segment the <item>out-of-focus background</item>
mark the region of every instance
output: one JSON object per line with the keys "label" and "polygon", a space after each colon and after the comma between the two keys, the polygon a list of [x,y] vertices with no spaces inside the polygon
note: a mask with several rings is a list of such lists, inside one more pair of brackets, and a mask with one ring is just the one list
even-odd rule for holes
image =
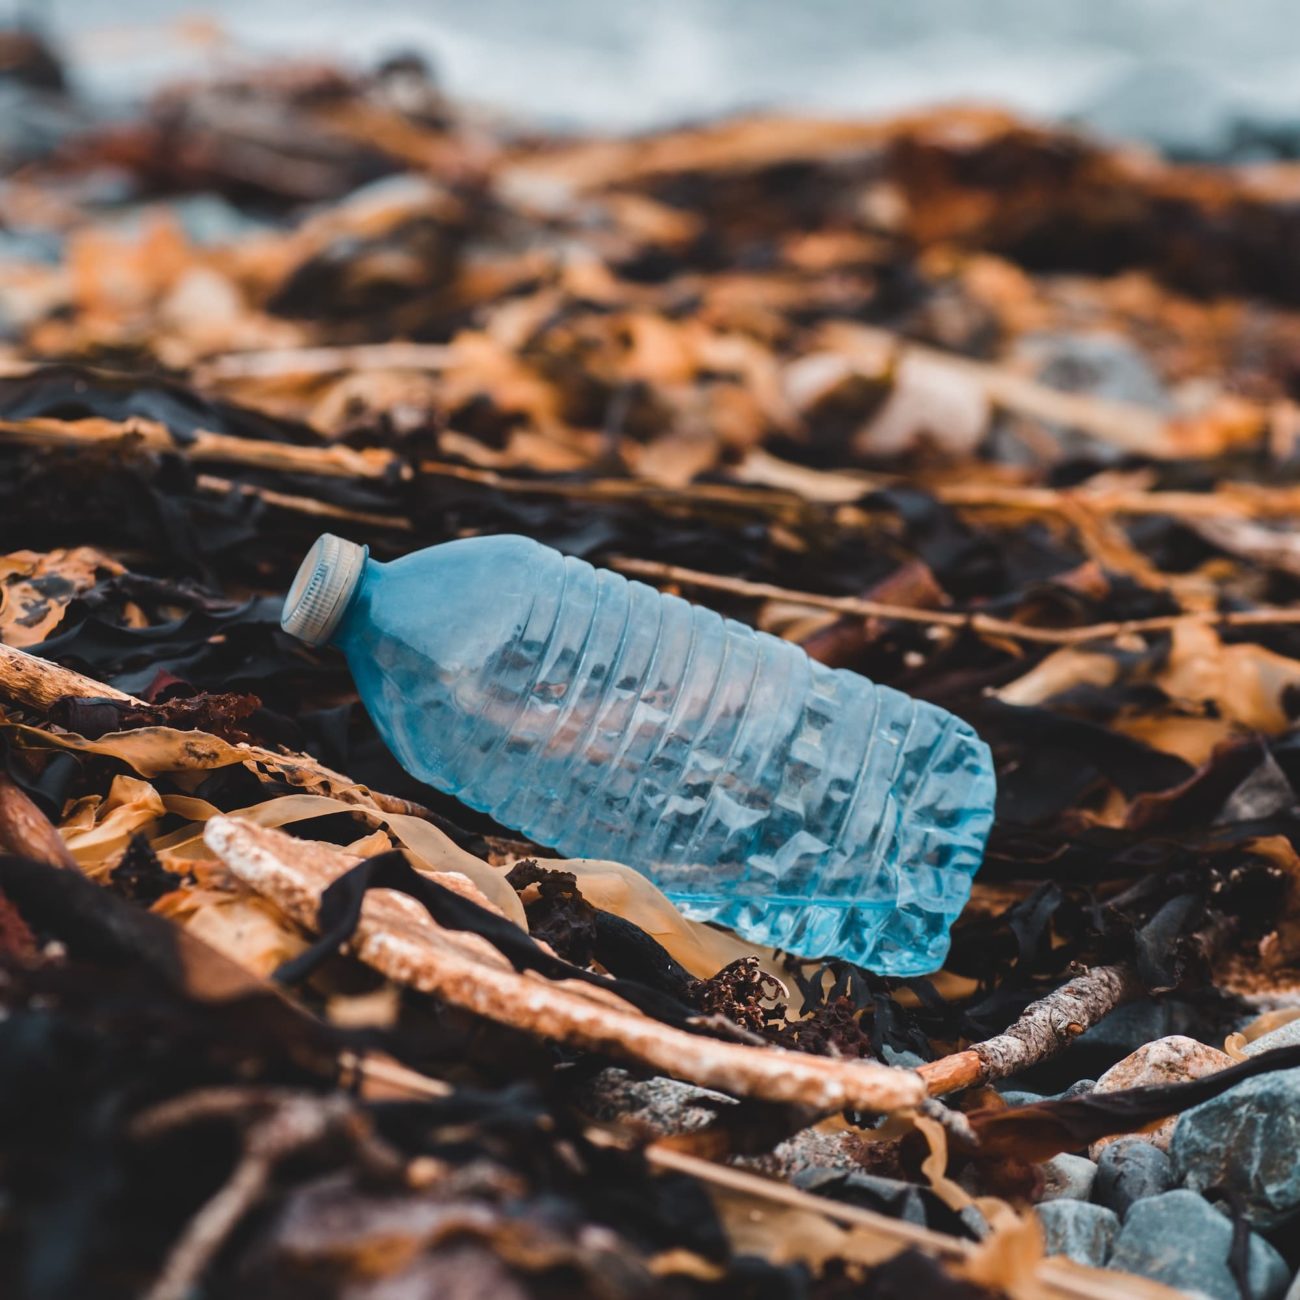
{"label": "out-of-focus background", "polygon": [[[637,4],[595,0],[226,0],[213,0],[201,10],[162,0],[14,0],[12,13],[33,18],[71,47],[83,91],[115,97],[241,52],[367,60],[405,50],[426,56],[453,97],[495,107],[548,127],[627,130],[762,106],[861,115],[956,99],[989,100],[1048,118],[1081,121],[1108,135],[1148,141],[1178,156],[1265,158],[1300,155],[1300,46],[1293,0],[813,0],[652,0]],[[198,17],[209,18],[228,40],[217,43]]]}

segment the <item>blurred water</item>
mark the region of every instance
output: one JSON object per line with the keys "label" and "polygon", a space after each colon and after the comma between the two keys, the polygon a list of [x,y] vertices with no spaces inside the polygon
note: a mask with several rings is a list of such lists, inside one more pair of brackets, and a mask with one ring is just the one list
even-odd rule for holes
{"label": "blurred water", "polygon": [[[1223,149],[1236,118],[1282,124],[1300,121],[1300,41],[1290,0],[935,0],[644,0],[637,4],[591,0],[214,0],[204,10],[243,46],[261,52],[319,53],[364,61],[403,48],[430,56],[451,93],[553,125],[629,129],[760,106],[853,113],[876,112],[953,99],[995,100],[1038,115],[1079,118],[1113,134],[1137,135],[1178,150]],[[75,40],[92,83],[141,86],[168,72],[184,72],[195,60],[140,34],[111,36],[114,25],[175,22],[186,9],[166,0],[30,0],[24,7]],[[93,56],[110,39],[116,58]]]}

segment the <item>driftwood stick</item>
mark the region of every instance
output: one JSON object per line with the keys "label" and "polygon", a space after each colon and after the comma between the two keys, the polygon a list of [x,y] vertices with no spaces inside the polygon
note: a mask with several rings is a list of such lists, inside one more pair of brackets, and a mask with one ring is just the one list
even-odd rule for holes
{"label": "driftwood stick", "polygon": [[454,352],[446,345],[394,342],[336,347],[325,346],[225,353],[208,358],[197,367],[194,378],[200,383],[216,380],[249,379],[326,375],[355,371],[390,369],[438,371],[446,367]]}
{"label": "driftwood stick", "polygon": [[619,556],[610,566],[632,576],[761,600],[776,600],[856,616],[890,619],[972,630],[989,635],[1053,645],[1072,645],[1136,634],[1169,631],[1191,621],[1217,626],[1271,626],[1300,623],[1300,609],[1268,607],[1247,611],[1226,612],[1200,611],[1142,619],[1108,622],[1061,629],[1036,627],[978,613],[926,610],[883,603],[857,597],[834,597],[719,575],[654,561]]}
{"label": "driftwood stick", "polygon": [[410,531],[414,526],[409,518],[394,514],[381,514],[354,510],[312,497],[298,494],[289,494],[208,474],[198,474],[195,481],[200,491],[223,495],[236,491],[243,495],[257,498],[274,507],[324,520],[357,523],[383,530]]}
{"label": "driftwood stick", "polygon": [[1163,515],[1191,519],[1246,518],[1284,518],[1300,515],[1300,489],[1289,487],[1268,487],[1249,483],[1227,482],[1218,484],[1214,492],[1146,491],[1127,489],[1091,489],[1086,486],[1070,489],[972,483],[951,483],[934,486],[934,495],[945,503],[964,509],[1000,509],[1058,516],[1072,500],[1100,514],[1135,516]]}
{"label": "driftwood stick", "polygon": [[1001,1034],[958,1053],[924,1064],[918,1068],[932,1097],[1011,1076],[1064,1050],[1074,1039],[1120,1005],[1142,994],[1143,988],[1130,964],[1095,967],[1027,1006],[1017,1021]]}
{"label": "driftwood stick", "polygon": [[46,713],[61,699],[71,697],[111,699],[126,702],[141,708],[150,707],[142,701],[106,684],[21,650],[0,645],[0,695],[40,713]]}
{"label": "driftwood stick", "polygon": [[195,462],[234,463],[271,470],[349,478],[373,479],[385,477],[394,466],[410,475],[400,458],[379,449],[356,450],[342,445],[306,446],[247,438],[197,430],[186,443],[176,439],[164,424],[137,416],[123,421],[92,418],[66,421],[35,416],[23,420],[0,420],[0,440],[32,446],[75,447],[114,444],[128,438],[151,450],[178,453]]}

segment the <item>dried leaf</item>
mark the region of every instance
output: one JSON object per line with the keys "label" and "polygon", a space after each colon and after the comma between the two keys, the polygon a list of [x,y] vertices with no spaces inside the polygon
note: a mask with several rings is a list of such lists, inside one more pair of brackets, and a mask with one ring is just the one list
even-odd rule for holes
{"label": "dried leaf", "polygon": [[0,557],[0,641],[10,646],[23,647],[39,644],[54,632],[62,620],[69,602],[77,595],[91,588],[105,575],[125,572],[122,565],[94,548],[78,547],[42,553],[23,551]]}

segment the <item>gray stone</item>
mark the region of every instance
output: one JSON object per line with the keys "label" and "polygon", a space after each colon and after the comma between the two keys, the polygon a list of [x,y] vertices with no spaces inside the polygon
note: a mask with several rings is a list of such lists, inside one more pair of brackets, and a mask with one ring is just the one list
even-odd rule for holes
{"label": "gray stone", "polygon": [[837,1168],[809,1167],[795,1172],[790,1181],[801,1190],[867,1206],[871,1209],[920,1226],[927,1226],[926,1204],[920,1186],[899,1180],[870,1174],[860,1170],[849,1172]]}
{"label": "gray stone", "polygon": [[1254,1056],[1263,1052],[1283,1047],[1300,1045],[1300,1017],[1243,1045],[1241,1049],[1246,1056]]}
{"label": "gray stone", "polygon": [[1081,1079],[1057,1095],[1056,1100],[1067,1100],[1088,1095],[1096,1090],[1098,1081],[1093,1079]]}
{"label": "gray stone", "polygon": [[1041,1202],[1064,1199],[1088,1200],[1098,1171],[1097,1165],[1084,1157],[1067,1154],[1060,1154],[1040,1165],[1040,1170],[1044,1179],[1044,1188],[1040,1197]]}
{"label": "gray stone", "polygon": [[693,1132],[717,1121],[719,1110],[735,1102],[727,1095],[661,1076],[642,1080],[623,1068],[610,1067],[593,1076],[581,1089],[580,1106],[595,1119],[631,1123],[656,1137]]}
{"label": "gray stone", "polygon": [[1165,1152],[1140,1138],[1125,1137],[1107,1146],[1100,1154],[1092,1196],[1093,1200],[1112,1209],[1123,1219],[1134,1202],[1169,1191],[1176,1182],[1171,1158]]}
{"label": "gray stone", "polygon": [[1033,334],[1025,336],[1014,348],[1015,353],[1036,365],[1039,381],[1053,388],[1162,409],[1170,409],[1170,398],[1159,375],[1143,352],[1121,333],[1099,331],[1091,333]]}
{"label": "gray stone", "polygon": [[998,1091],[1008,1106],[1018,1106],[1032,1104],[1045,1100],[1061,1100],[1086,1095],[1095,1090],[1098,1081],[1091,1079],[1081,1079],[1059,1093],[1048,1095],[1012,1086],[998,1085]]}
{"label": "gray stone", "polygon": [[[1107,1266],[1112,1269],[1137,1274],[1188,1292],[1200,1292],[1214,1300],[1240,1300],[1240,1295],[1228,1263],[1233,1233],[1232,1222],[1193,1191],[1179,1189],[1143,1200],[1133,1205],[1118,1236]],[[1250,1300],[1276,1300],[1285,1290],[1291,1275],[1279,1252],[1252,1232],[1248,1250],[1248,1275]]]}
{"label": "gray stone", "polygon": [[1040,1205],[1035,1208],[1044,1232],[1046,1254],[1051,1255],[1064,1255],[1081,1264],[1100,1268],[1107,1262],[1119,1229],[1118,1216],[1105,1207],[1075,1200],[1057,1200]]}
{"label": "gray stone", "polygon": [[1176,1177],[1189,1188],[1200,1192],[1220,1184],[1241,1196],[1246,1217],[1255,1225],[1267,1229],[1279,1225],[1300,1208],[1300,1163],[1295,1156],[1300,1143],[1300,1068],[1257,1076],[1186,1112],[1178,1119],[1170,1149]]}
{"label": "gray stone", "polygon": [[925,1063],[925,1059],[915,1052],[905,1049],[895,1049],[884,1043],[881,1048],[881,1055],[886,1063],[897,1068],[916,1069]]}
{"label": "gray stone", "polygon": [[1009,1107],[1028,1105],[1043,1101],[1044,1097],[1040,1094],[1016,1089],[1012,1089],[1001,1092],[1002,1098]]}

